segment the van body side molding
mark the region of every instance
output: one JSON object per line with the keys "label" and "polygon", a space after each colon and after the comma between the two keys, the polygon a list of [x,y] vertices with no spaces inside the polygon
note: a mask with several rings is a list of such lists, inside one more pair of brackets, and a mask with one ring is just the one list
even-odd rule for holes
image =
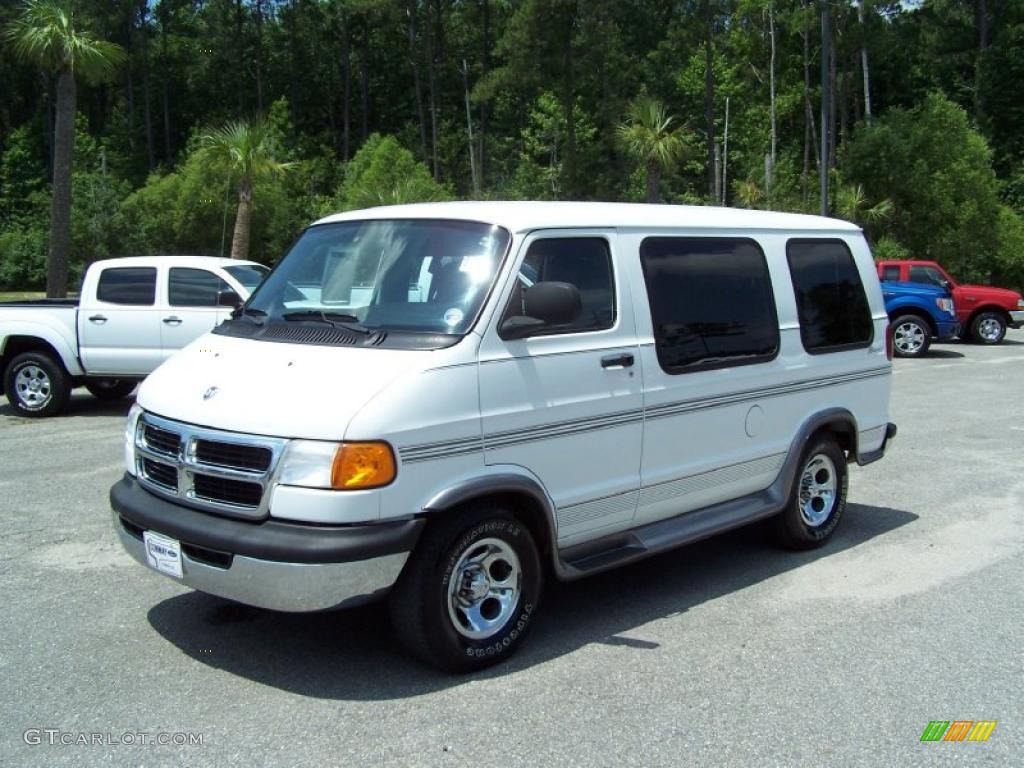
{"label": "van body side molding", "polygon": [[851,459],[856,457],[857,424],[854,417],[847,409],[833,408],[815,414],[802,424],[791,444],[777,479],[768,488],[742,497],[685,513],[676,517],[658,521],[559,551],[556,557],[556,572],[562,580],[578,579],[715,535],[776,514],[782,510],[790,497],[802,453],[813,435],[823,428],[839,429],[848,433],[852,442]]}

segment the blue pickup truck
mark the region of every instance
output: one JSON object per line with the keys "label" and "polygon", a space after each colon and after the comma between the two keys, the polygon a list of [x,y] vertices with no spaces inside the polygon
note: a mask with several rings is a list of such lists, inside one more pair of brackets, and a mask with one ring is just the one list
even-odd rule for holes
{"label": "blue pickup truck", "polygon": [[952,298],[947,290],[935,285],[919,283],[882,281],[881,285],[892,332],[894,354],[899,357],[919,357],[925,355],[933,340],[943,341],[953,339],[959,333],[959,325]]}

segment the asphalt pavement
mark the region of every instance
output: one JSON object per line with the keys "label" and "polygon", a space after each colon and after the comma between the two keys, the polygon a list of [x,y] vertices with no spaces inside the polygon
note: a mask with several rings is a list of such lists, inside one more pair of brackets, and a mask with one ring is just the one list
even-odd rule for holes
{"label": "asphalt pavement", "polygon": [[[122,428],[129,401],[110,406],[77,391],[66,416],[38,421],[18,417],[0,397],[0,701],[0,764],[42,766],[177,765],[242,766],[802,766],[1021,765],[1024,737],[1024,331],[1012,331],[1000,347],[940,344],[926,360],[896,360],[891,414],[900,431],[884,461],[851,471],[850,508],[831,542],[822,550],[796,554],[775,549],[754,526],[580,582],[550,585],[527,643],[510,663],[475,675],[451,678],[407,659],[392,637],[383,605],[317,615],[287,615],[258,610],[190,591],[139,566],[121,551],[112,528],[106,492],[122,473]],[[986,742],[920,742],[925,727],[933,720],[997,721]]]}

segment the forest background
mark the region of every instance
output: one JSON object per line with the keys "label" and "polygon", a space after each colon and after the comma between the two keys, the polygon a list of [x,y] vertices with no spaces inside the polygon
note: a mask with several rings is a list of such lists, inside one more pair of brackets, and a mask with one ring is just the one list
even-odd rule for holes
{"label": "forest background", "polygon": [[[1024,0],[830,1],[828,29],[822,26],[823,3],[793,0],[352,0],[74,0],[75,29],[123,50],[102,77],[76,77],[68,259],[72,291],[88,262],[113,256],[167,253],[229,255],[248,179],[247,256],[272,265],[309,222],[329,212],[372,205],[439,199],[545,199],[651,201],[819,212],[823,133],[829,213],[861,224],[879,258],[933,258],[959,278],[1024,288]],[[46,285],[61,74],[15,45],[25,2],[1,0],[0,51],[0,289],[38,289]],[[256,130],[265,164],[251,177],[220,148],[240,130]],[[823,83],[828,116],[822,124]]]}

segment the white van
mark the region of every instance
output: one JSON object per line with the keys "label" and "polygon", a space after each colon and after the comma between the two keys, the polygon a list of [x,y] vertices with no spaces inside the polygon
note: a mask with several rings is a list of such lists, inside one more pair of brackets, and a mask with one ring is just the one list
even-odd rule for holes
{"label": "white van", "polygon": [[891,362],[886,313],[868,245],[858,228],[845,222],[809,216],[710,208],[613,204],[468,202],[388,207],[329,216],[309,228],[238,313],[159,368],[142,386],[126,430],[126,476],[110,490],[116,529],[131,556],[195,589],[278,611],[312,611],[354,604],[389,590],[395,630],[414,655],[449,670],[471,670],[508,657],[537,615],[544,578],[575,579],[770,516],[783,543],[798,548],[819,546],[832,534],[846,509],[847,463],[881,459],[896,427],[888,422]]}

